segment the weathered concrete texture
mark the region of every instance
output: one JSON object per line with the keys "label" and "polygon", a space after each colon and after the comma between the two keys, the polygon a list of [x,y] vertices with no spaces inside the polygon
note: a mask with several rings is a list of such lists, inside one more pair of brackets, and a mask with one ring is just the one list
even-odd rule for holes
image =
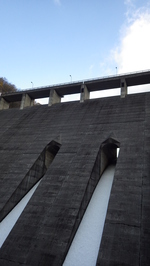
{"label": "weathered concrete texture", "polygon": [[48,106],[50,106],[56,103],[60,103],[61,102],[61,98],[57,93],[55,90],[50,90],[49,101]]}
{"label": "weathered concrete texture", "polygon": [[5,109],[9,109],[9,103],[6,101],[5,100],[3,97],[0,97],[0,110]]}
{"label": "weathered concrete texture", "polygon": [[31,99],[27,93],[25,95],[25,92],[22,96],[21,105],[20,104],[20,109],[23,109],[27,107],[33,106],[33,99]]}
{"label": "weathered concrete texture", "polygon": [[4,219],[7,214],[16,206],[19,202],[29,191],[45,174],[49,166],[52,162],[54,158],[60,147],[60,144],[54,141],[51,141],[44,149],[41,153],[28,172],[25,176],[21,181],[19,185],[18,185],[13,193],[0,211],[0,222]]}
{"label": "weathered concrete texture", "polygon": [[121,90],[121,98],[124,98],[127,94],[127,86],[126,81],[123,77],[123,80],[122,78],[120,83],[122,84],[120,84]]}
{"label": "weathered concrete texture", "polygon": [[128,95],[124,98],[116,97],[92,100],[87,100],[83,103],[76,102],[55,104],[50,107],[44,106],[37,106],[21,110],[0,110],[0,196],[0,209],[2,209],[47,144],[52,140],[61,139],[61,147],[52,163],[48,169],[39,186],[0,250],[0,265],[8,266],[27,265],[62,265],[76,230],[90,199],[99,177],[101,162],[101,155],[100,150],[101,144],[107,140],[112,132],[120,143],[120,151],[116,169],[103,235],[98,258],[97,265],[113,265],[144,266],[150,264],[149,249],[150,229],[150,197],[149,188],[150,184],[149,177],[149,128],[150,122],[149,93],[135,95]]}
{"label": "weathered concrete texture", "polygon": [[150,236],[150,148],[149,150],[150,144],[150,107],[149,109],[150,94],[147,94],[146,101],[145,109],[146,109],[145,129],[144,134],[144,163],[143,161],[144,167],[143,165],[144,170],[142,178],[142,193],[141,212],[142,217],[141,224],[141,254],[140,259],[141,265],[149,265],[150,263],[150,251],[149,253],[150,247],[150,237],[147,236]]}
{"label": "weathered concrete texture", "polygon": [[82,84],[81,87],[80,97],[80,101],[81,103],[90,98],[90,93],[87,88],[85,84]]}

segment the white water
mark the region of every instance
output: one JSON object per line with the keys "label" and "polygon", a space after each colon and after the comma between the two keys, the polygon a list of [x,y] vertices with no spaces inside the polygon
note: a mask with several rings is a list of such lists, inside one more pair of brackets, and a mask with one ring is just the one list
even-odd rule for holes
{"label": "white water", "polygon": [[28,202],[32,196],[37,187],[40,182],[40,180],[26,195],[13,209],[2,221],[0,224],[0,249],[9,234],[12,229],[17,221],[19,217],[23,211]]}
{"label": "white water", "polygon": [[95,190],[87,209],[81,222],[73,241],[67,255],[65,260],[63,266],[95,266],[102,236],[108,204],[114,175],[115,170],[115,166],[109,166],[102,175],[100,180]]}

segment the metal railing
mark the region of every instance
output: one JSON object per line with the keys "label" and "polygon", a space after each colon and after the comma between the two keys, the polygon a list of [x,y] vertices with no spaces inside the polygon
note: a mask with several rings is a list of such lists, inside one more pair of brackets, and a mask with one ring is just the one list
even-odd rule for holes
{"label": "metal railing", "polygon": [[19,90],[15,92],[13,90],[12,92],[7,92],[1,94],[1,95],[12,94],[12,93],[13,92],[13,94],[15,94],[19,93],[23,91],[28,91],[44,89],[53,88],[64,86],[77,84],[81,84],[83,83],[101,80],[106,79],[118,77],[122,77],[130,75],[146,73],[146,72],[150,72],[150,69],[146,70],[139,71],[124,73],[120,74],[110,75],[94,78],[90,79],[86,79],[74,81],[61,83],[58,83],[50,85],[43,86],[31,88],[28,88],[24,90]]}

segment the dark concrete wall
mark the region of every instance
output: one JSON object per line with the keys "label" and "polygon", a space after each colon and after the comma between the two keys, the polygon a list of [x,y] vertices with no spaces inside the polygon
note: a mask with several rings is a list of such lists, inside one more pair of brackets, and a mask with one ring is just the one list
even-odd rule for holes
{"label": "dark concrete wall", "polygon": [[[99,154],[101,145],[113,132],[120,144],[120,152],[116,168],[102,240],[98,257],[97,265],[112,265],[145,266],[150,264],[149,246],[150,226],[150,196],[149,189],[150,185],[149,172],[150,160],[149,141],[150,109],[149,105],[150,93],[134,95],[129,95],[125,98],[115,97],[92,100],[88,100],[83,103],[76,102],[56,104],[50,107],[44,106],[38,106],[20,110],[0,110],[0,211],[4,207],[14,191],[37,159],[40,153],[49,142],[53,140],[61,142],[61,147],[33,196],[0,250],[0,265],[8,266],[19,265],[62,265],[77,228],[99,178],[100,167]],[[95,180],[93,186],[93,175]]]}

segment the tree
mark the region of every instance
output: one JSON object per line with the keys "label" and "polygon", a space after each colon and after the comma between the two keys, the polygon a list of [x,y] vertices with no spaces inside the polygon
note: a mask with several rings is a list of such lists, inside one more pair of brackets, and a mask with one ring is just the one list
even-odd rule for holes
{"label": "tree", "polygon": [[[18,90],[15,85],[8,82],[6,78],[4,78],[0,77],[0,95],[8,92],[17,92]],[[20,102],[11,102],[9,106],[9,108],[19,108],[20,106]],[[40,105],[40,103],[37,103],[34,99],[34,105]]]}
{"label": "tree", "polygon": [[[17,90],[16,86],[15,85],[8,82],[6,78],[2,78],[1,76],[0,81],[0,95],[8,92],[16,92]],[[19,108],[20,106],[20,102],[12,102],[11,104],[10,102],[9,108]]]}
{"label": "tree", "polygon": [[4,78],[0,77],[0,93],[2,94],[8,92],[13,92],[17,91],[17,89],[15,85],[8,82],[6,78]]}

